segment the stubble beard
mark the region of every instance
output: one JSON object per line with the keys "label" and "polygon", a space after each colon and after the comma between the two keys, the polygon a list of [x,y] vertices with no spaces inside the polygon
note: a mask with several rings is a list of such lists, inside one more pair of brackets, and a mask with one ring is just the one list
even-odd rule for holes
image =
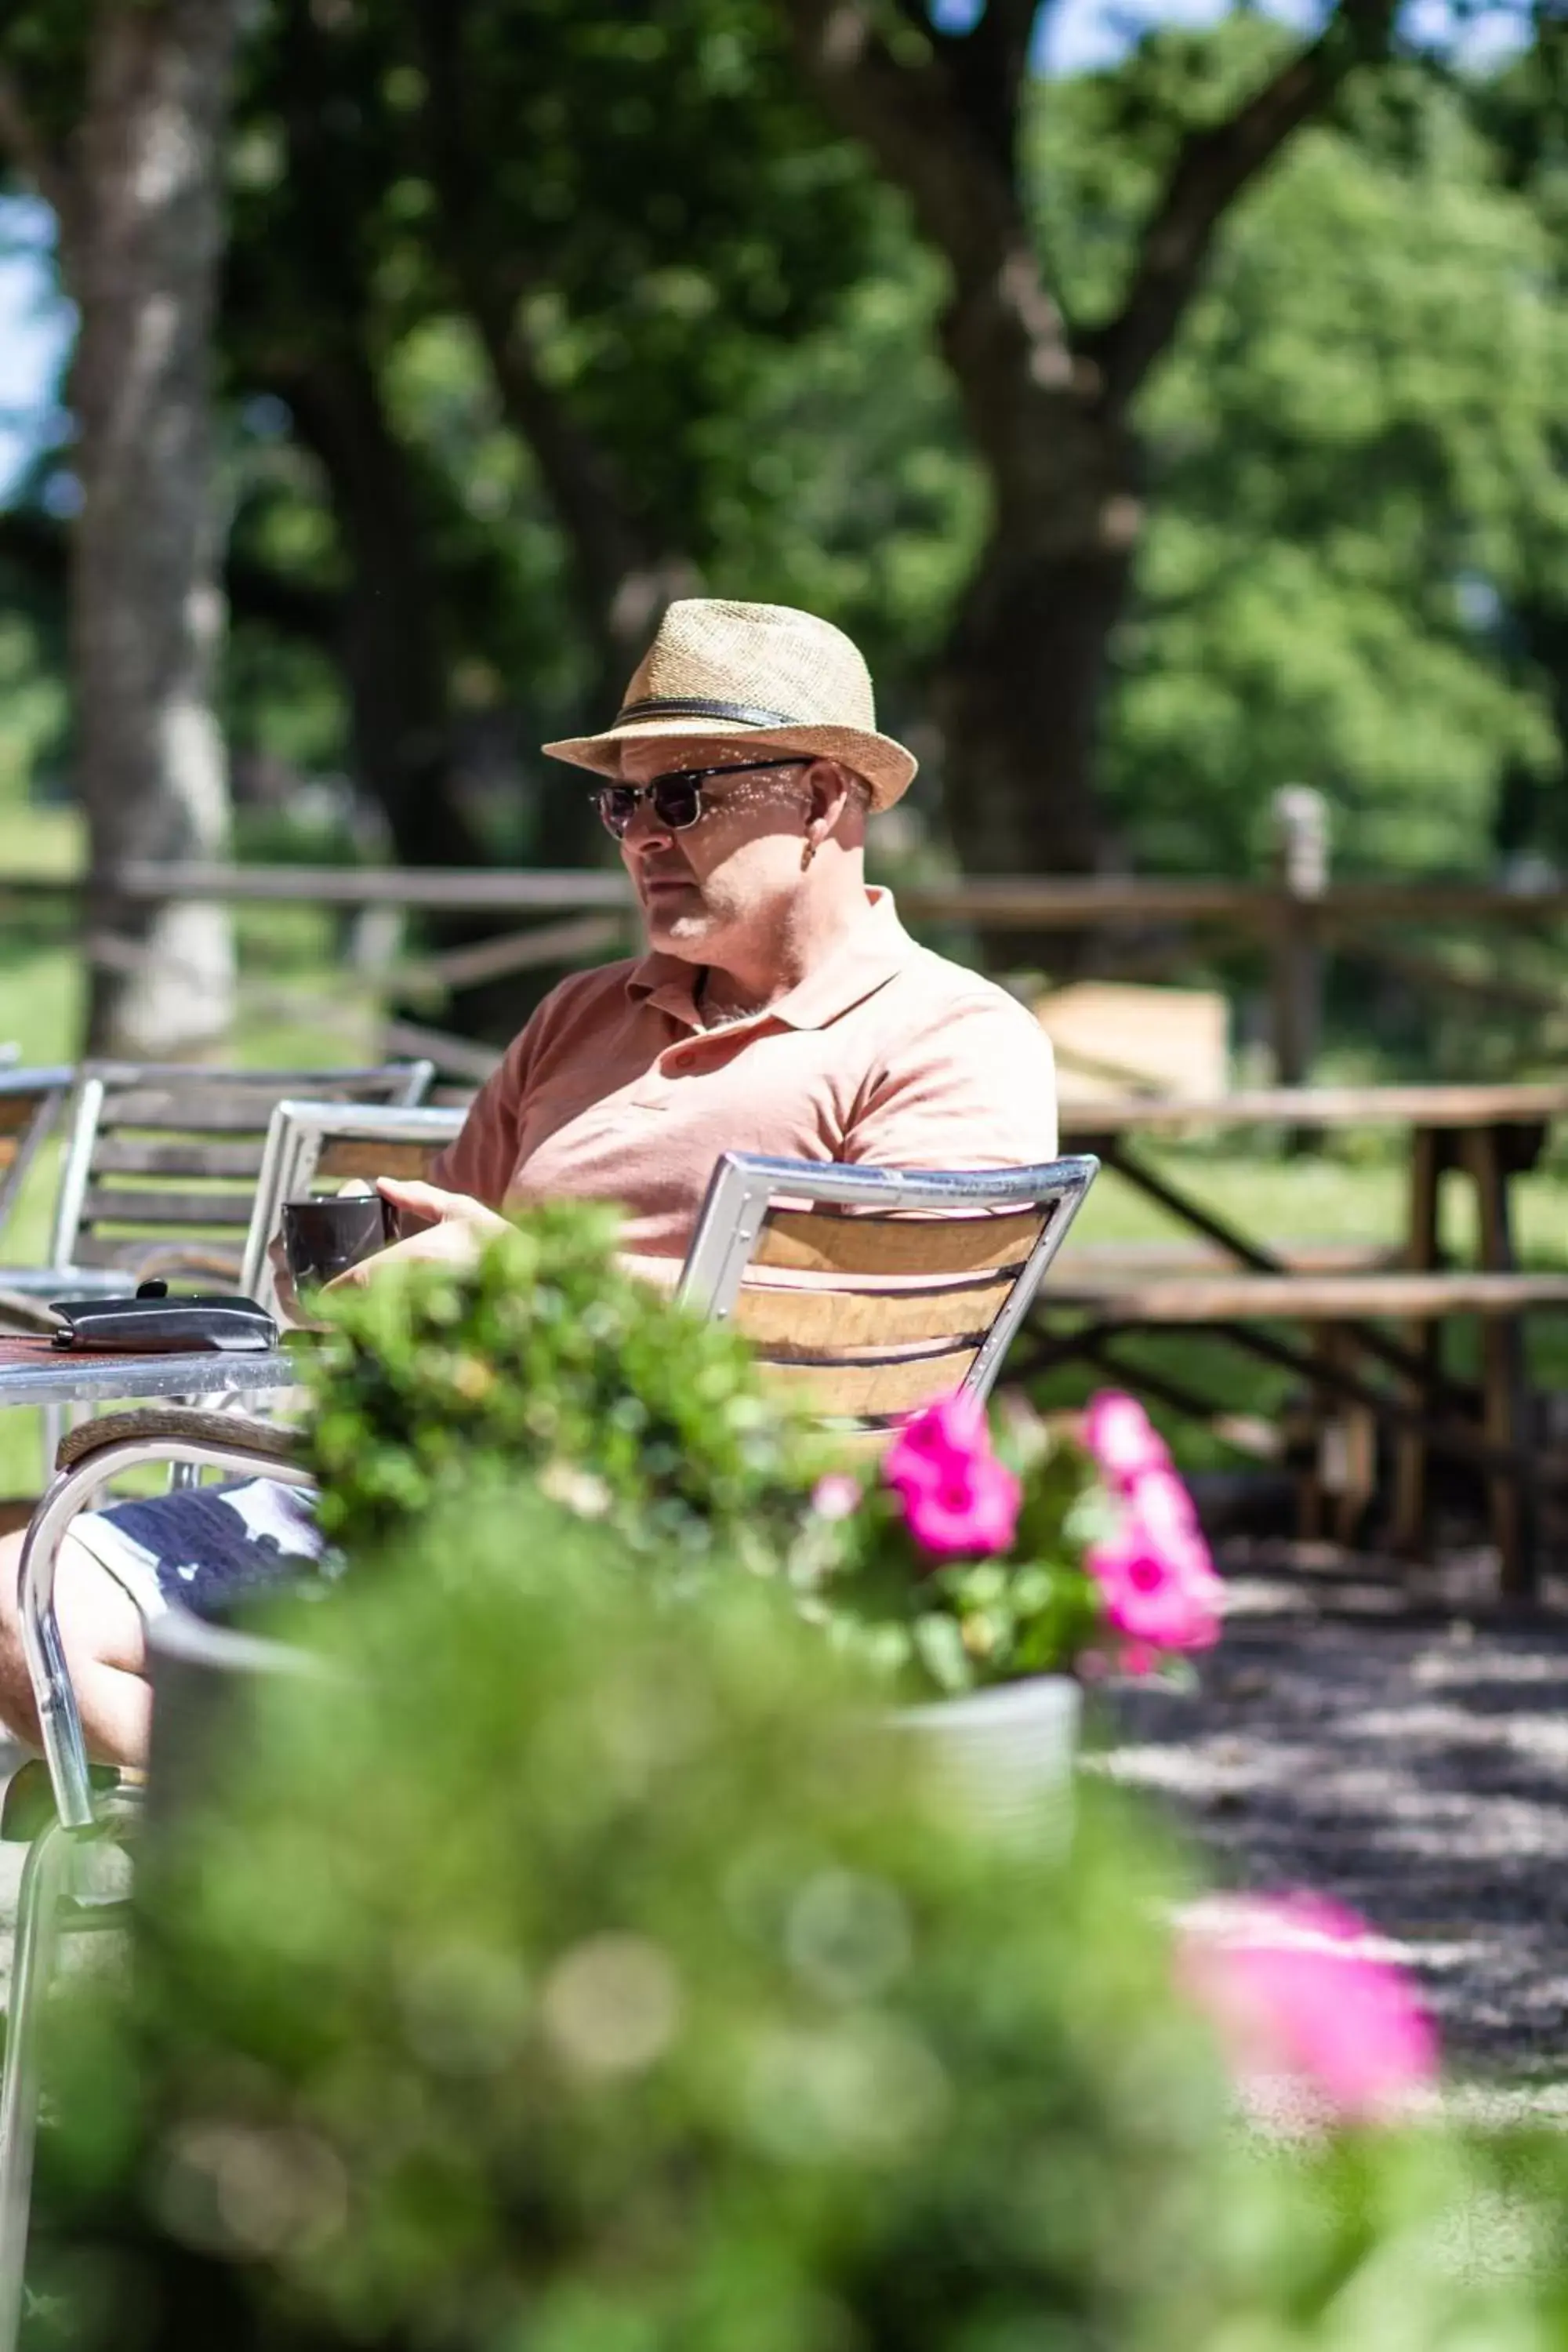
{"label": "stubble beard", "polygon": [[657,949],[690,960],[703,960],[701,952],[720,927],[706,902],[700,899],[698,905],[653,913],[647,924],[651,944]]}

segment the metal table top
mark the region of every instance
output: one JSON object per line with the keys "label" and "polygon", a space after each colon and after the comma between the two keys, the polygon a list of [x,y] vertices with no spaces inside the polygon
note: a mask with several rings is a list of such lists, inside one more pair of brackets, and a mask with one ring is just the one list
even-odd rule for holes
{"label": "metal table top", "polygon": [[249,1353],[73,1353],[57,1349],[46,1336],[0,1336],[0,1408],[79,1402],[242,1394],[298,1385],[306,1369],[299,1354],[281,1349]]}

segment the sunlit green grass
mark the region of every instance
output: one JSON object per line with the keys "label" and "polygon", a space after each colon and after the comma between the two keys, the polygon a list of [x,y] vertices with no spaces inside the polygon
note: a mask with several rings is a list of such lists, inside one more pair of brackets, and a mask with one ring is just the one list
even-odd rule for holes
{"label": "sunlit green grass", "polygon": [[79,812],[70,808],[37,806],[14,798],[0,804],[0,864],[7,873],[30,876],[70,877],[83,872],[87,862],[85,826]]}

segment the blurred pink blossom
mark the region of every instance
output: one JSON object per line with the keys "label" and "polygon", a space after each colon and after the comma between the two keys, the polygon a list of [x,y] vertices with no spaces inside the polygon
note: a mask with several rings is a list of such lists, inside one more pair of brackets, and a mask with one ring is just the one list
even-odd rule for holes
{"label": "blurred pink blossom", "polygon": [[1084,1426],[1084,1443],[1103,1476],[1114,1487],[1126,1491],[1145,1473],[1172,1470],[1170,1452],[1138,1401],[1123,1391],[1101,1391],[1089,1399]]}
{"label": "blurred pink blossom", "polygon": [[1305,2100],[1310,2119],[1368,2121],[1386,2117],[1436,2074],[1438,2056],[1436,2032],[1406,1974],[1366,1948],[1371,1939],[1365,1923],[1344,1907],[1306,1894],[1278,1898],[1225,1897],[1197,1906],[1184,1921],[1180,1969],[1184,1984],[1217,2027],[1243,2090],[1257,2101],[1283,2086]]}
{"label": "blurred pink blossom", "polygon": [[1107,1619],[1130,1643],[1172,1652],[1190,1652],[1212,1646],[1219,1637],[1222,1587],[1194,1517],[1189,1526],[1163,1524],[1161,1515],[1173,1510],[1168,1496],[1156,1492],[1153,1524],[1141,1509],[1143,1486],[1180,1486],[1176,1480],[1158,1474],[1141,1482],[1110,1537],[1089,1548],[1085,1563],[1101,1591]]}
{"label": "blurred pink blossom", "polygon": [[939,1558],[972,1557],[1005,1551],[1013,1541],[1022,1498],[1021,1481],[993,1454],[984,1408],[966,1395],[955,1394],[921,1412],[905,1423],[883,1460],[883,1478],[900,1496],[910,1529],[922,1549]]}
{"label": "blurred pink blossom", "polygon": [[937,1557],[974,1557],[1004,1552],[1013,1542],[1021,1500],[1021,1485],[1015,1474],[994,1456],[976,1456],[937,1486],[922,1485],[901,1491],[905,1513],[911,1533],[922,1549]]}
{"label": "blurred pink blossom", "polygon": [[1169,1465],[1147,1470],[1133,1482],[1130,1493],[1131,1505],[1152,1543],[1206,1571],[1212,1570],[1212,1559],[1189,1492],[1182,1478]]}
{"label": "blurred pink blossom", "polygon": [[862,1490],[859,1481],[851,1474],[845,1472],[830,1472],[819,1478],[812,1492],[811,1502],[814,1512],[819,1517],[833,1521],[844,1519],[853,1515],[862,1502]]}
{"label": "blurred pink blossom", "polygon": [[959,1391],[914,1413],[903,1423],[883,1459],[883,1477],[901,1493],[917,1484],[937,1484],[960,1471],[977,1456],[989,1456],[993,1449],[984,1407],[971,1394]]}

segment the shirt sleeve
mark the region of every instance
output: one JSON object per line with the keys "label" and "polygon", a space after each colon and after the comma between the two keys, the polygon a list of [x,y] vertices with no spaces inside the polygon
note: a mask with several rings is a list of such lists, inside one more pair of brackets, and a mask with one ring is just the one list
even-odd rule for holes
{"label": "shirt sleeve", "polygon": [[909,1170],[963,1171],[1037,1165],[1058,1156],[1057,1083],[1052,1049],[1045,1032],[1026,1010],[998,990],[953,1003],[929,1027],[900,1042],[900,1051],[874,1074],[845,1139],[845,1159],[853,1163]]}
{"label": "shirt sleeve", "polygon": [[501,1062],[476,1096],[458,1137],[438,1153],[431,1165],[430,1181],[442,1189],[463,1194],[498,1211],[502,1209],[516,1168],[522,1108],[542,1016],[550,1002],[547,998],[508,1049]]}

